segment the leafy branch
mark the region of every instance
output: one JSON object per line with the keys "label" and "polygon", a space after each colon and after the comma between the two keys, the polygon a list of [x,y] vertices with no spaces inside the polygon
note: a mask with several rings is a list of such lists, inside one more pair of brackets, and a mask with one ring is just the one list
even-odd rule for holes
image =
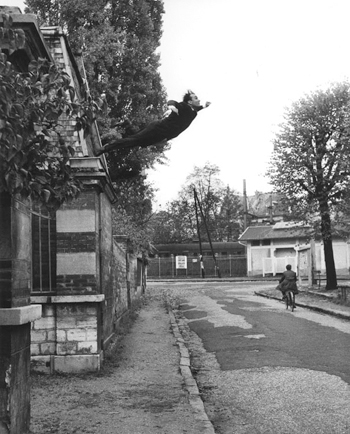
{"label": "leafy branch", "polygon": [[5,51],[9,53],[24,46],[25,40],[21,30],[11,30],[12,18],[3,14],[3,26],[0,30],[0,43],[3,48],[0,52],[0,192],[6,192],[12,195],[18,195],[36,200],[52,208],[57,208],[66,200],[76,197],[82,187],[72,174],[69,162],[70,157],[74,155],[74,149],[66,138],[61,123],[62,119],[74,120],[76,131],[84,130],[84,135],[89,134],[89,128],[101,106],[87,97],[79,103],[69,75],[63,70],[46,60],[40,58],[30,63],[27,72],[18,72],[9,61]]}

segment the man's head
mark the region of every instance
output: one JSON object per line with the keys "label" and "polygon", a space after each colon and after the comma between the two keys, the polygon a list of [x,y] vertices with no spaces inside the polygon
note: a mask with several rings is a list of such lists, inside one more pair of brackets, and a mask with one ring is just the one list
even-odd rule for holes
{"label": "man's head", "polygon": [[290,264],[288,264],[287,266],[286,264],[286,269],[288,270],[292,270],[290,269],[292,268]]}
{"label": "man's head", "polygon": [[185,102],[191,106],[193,108],[199,107],[200,105],[200,101],[196,95],[190,90],[188,90],[184,96],[183,98],[183,102]]}

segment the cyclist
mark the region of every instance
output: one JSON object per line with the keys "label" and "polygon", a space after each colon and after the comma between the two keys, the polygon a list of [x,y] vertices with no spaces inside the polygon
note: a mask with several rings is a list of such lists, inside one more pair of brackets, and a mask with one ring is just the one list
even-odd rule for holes
{"label": "cyclist", "polygon": [[296,282],[297,282],[297,276],[295,272],[290,268],[292,268],[290,264],[286,265],[286,270],[279,281],[279,288],[281,291],[283,295],[282,300],[284,300],[286,296],[285,294],[287,290],[288,291],[292,292],[293,296],[293,307],[296,308],[295,303],[295,295],[299,293]]}

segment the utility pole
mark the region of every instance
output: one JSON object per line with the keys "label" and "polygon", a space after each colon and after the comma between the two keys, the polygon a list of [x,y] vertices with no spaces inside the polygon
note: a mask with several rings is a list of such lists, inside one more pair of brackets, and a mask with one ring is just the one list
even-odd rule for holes
{"label": "utility pole", "polygon": [[200,257],[200,265],[201,275],[203,279],[205,276],[205,272],[203,260],[203,255],[201,238],[200,231],[199,221],[197,203],[196,190],[194,189],[195,209],[196,218],[197,230],[198,237],[199,241]]}
{"label": "utility pole", "polygon": [[218,277],[221,278],[221,273],[219,267],[218,267],[215,255],[213,248],[209,231],[207,225],[205,217],[203,212],[202,207],[200,202],[196,191],[194,187],[194,192],[195,204],[197,201],[200,211],[206,230],[210,246],[212,254],[214,260],[215,268],[216,269],[218,273]]}
{"label": "utility pole", "polygon": [[247,226],[247,202],[246,185],[246,181],[244,178],[243,183],[243,203],[244,221],[244,230],[246,230]]}
{"label": "utility pole", "polygon": [[269,214],[270,224],[273,224],[274,220],[273,219],[273,206],[272,193],[271,193],[269,198],[270,200],[270,204],[267,208],[269,209]]}

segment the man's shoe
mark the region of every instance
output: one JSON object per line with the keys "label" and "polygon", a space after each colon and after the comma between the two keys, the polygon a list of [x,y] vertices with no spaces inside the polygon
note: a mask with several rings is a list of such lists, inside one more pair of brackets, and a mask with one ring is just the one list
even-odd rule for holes
{"label": "man's shoe", "polygon": [[113,128],[117,127],[126,128],[131,126],[132,125],[129,119],[127,118],[125,118],[125,119],[119,122],[112,122],[110,127]]}
{"label": "man's shoe", "polygon": [[104,147],[102,147],[94,151],[95,155],[95,156],[99,157],[100,156],[105,152]]}

